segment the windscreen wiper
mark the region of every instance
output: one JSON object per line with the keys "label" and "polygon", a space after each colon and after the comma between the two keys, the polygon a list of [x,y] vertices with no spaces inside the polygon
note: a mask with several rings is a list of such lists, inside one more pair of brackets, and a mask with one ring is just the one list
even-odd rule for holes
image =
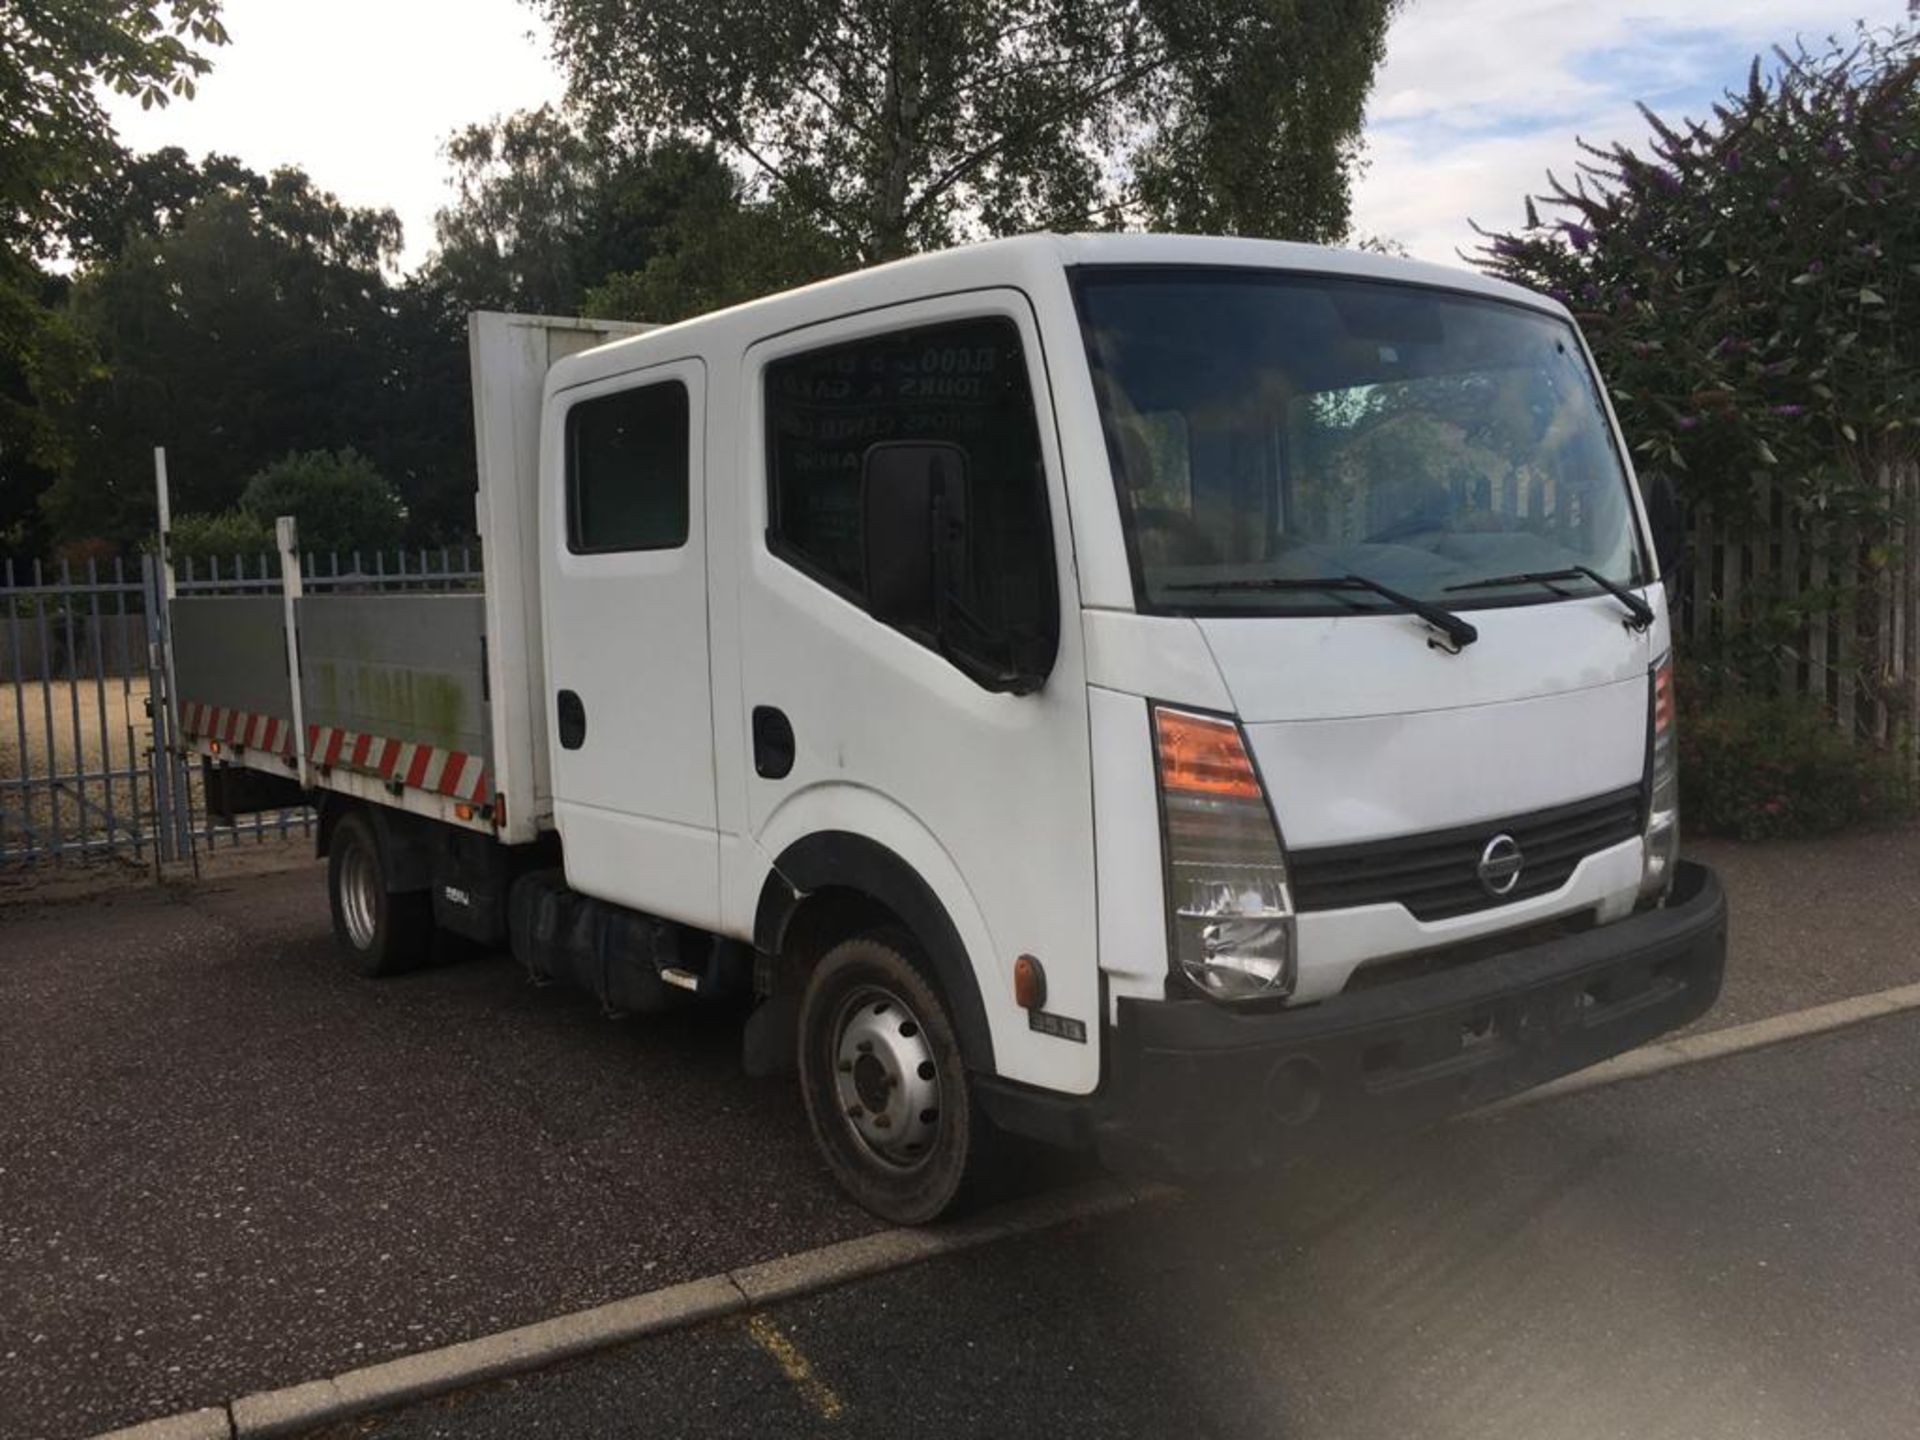
{"label": "windscreen wiper", "polygon": [[1556,582],[1585,578],[1598,586],[1623,604],[1630,614],[1630,627],[1637,632],[1646,630],[1655,620],[1654,611],[1639,595],[1589,567],[1577,565],[1558,570],[1509,574],[1445,587],[1448,592],[1529,584],[1539,584],[1561,595],[1568,593],[1558,588]]}
{"label": "windscreen wiper", "polygon": [[1477,628],[1451,611],[1437,604],[1410,596],[1367,577],[1355,574],[1310,578],[1276,577],[1175,584],[1164,587],[1169,590],[1240,591],[1366,591],[1374,593],[1403,611],[1415,615],[1444,636],[1449,643],[1444,645],[1430,639],[1429,645],[1454,653],[1478,640]]}

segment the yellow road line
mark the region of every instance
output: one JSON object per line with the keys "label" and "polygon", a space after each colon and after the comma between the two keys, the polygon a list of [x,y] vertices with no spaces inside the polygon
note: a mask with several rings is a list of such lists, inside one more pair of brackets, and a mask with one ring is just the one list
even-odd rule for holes
{"label": "yellow road line", "polygon": [[840,1397],[816,1375],[806,1357],[765,1313],[756,1313],[748,1319],[746,1328],[753,1341],[773,1359],[807,1404],[824,1420],[834,1421],[841,1417],[844,1407]]}

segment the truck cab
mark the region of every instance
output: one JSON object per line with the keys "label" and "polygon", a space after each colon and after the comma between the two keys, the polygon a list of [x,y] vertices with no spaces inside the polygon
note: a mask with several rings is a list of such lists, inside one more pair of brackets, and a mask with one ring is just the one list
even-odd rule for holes
{"label": "truck cab", "polygon": [[1718,993],[1725,906],[1712,875],[1679,859],[1669,624],[1659,556],[1625,443],[1577,326],[1558,303],[1466,271],[1275,242],[1143,236],[1031,236],[904,261],[584,351],[550,367],[541,412],[537,528],[547,786],[529,819],[556,832],[571,892],[728,941],[752,956],[760,1025],[791,1045],[822,1153],[855,1197],[897,1222],[933,1219],[977,1188],[1000,1131],[1094,1146],[1111,1162],[1168,1174],[1232,1168],[1473,1105],[1619,1051],[1698,1016]]}

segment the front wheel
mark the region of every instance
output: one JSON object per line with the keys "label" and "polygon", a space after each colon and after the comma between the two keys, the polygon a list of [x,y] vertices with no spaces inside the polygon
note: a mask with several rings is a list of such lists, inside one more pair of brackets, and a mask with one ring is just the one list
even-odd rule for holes
{"label": "front wheel", "polygon": [[378,841],[369,819],[356,812],[342,817],[329,842],[328,880],[334,933],[349,972],[365,977],[387,976],[422,963],[431,951],[434,931],[429,892],[390,893]]}
{"label": "front wheel", "polygon": [[842,942],[823,958],[810,977],[799,1016],[800,1080],[815,1137],[836,1179],[853,1198],[874,1214],[898,1225],[924,1224],[956,1212],[978,1196],[989,1171],[993,1137],[986,1117],[975,1108],[954,1030],[942,999],[892,937],[861,937]]}

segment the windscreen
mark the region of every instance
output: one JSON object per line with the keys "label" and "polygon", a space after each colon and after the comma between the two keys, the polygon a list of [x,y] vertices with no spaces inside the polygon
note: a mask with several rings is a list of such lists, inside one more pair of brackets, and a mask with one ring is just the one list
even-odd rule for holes
{"label": "windscreen", "polygon": [[[1383,607],[1381,599],[1356,589],[1317,591],[1298,582],[1355,575],[1450,608],[1545,602],[1596,589],[1580,566],[1625,585],[1642,580],[1626,478],[1594,379],[1570,324],[1527,307],[1434,289],[1344,278],[1219,269],[1087,267],[1075,277],[1083,327],[1142,607],[1161,613],[1322,613]],[[1560,576],[1544,583],[1514,579],[1526,575]]]}

